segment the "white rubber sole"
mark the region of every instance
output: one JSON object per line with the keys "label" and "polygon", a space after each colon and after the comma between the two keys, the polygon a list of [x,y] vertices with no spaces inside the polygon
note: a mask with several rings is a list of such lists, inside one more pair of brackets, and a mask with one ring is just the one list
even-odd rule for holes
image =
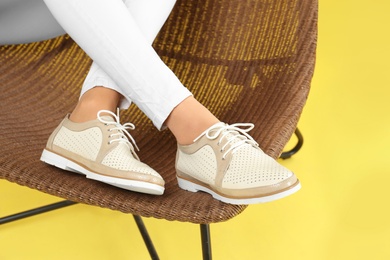
{"label": "white rubber sole", "polygon": [[101,175],[94,172],[88,170],[78,164],[55,153],[49,151],[45,149],[42,154],[40,160],[46,163],[57,167],[61,169],[85,175],[88,179],[92,179],[98,181],[114,186],[124,189],[138,192],[143,193],[155,195],[163,195],[165,188],[161,186],[154,184],[145,182],[130,180]]}
{"label": "white rubber sole", "polygon": [[196,184],[187,180],[177,177],[179,187],[183,189],[191,192],[195,192],[202,191],[210,194],[216,199],[226,203],[238,205],[245,205],[263,203],[269,202],[283,198],[292,194],[296,192],[301,189],[301,184],[299,183],[291,189],[275,194],[267,196],[256,198],[235,199],[226,197],[224,197],[208,188],[198,184]]}

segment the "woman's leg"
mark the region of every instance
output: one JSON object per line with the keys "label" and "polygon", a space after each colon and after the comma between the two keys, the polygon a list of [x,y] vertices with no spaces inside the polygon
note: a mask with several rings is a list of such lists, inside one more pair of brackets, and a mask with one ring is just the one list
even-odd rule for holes
{"label": "woman's leg", "polygon": [[[106,100],[107,104],[104,102],[94,102],[102,95],[107,98],[107,94],[110,93],[110,97],[116,99],[121,99],[116,106],[122,109],[127,109],[131,103],[131,99],[122,97],[119,93],[121,92],[119,87],[113,79],[99,67],[96,62],[93,62],[89,72],[84,82],[80,95],[80,99],[76,107],[69,118],[75,122],[82,122],[95,119],[97,112],[102,109],[106,109],[111,110],[112,102]],[[170,13],[176,1],[177,0],[167,0],[163,1],[159,0],[125,0],[124,3],[148,42],[151,45]],[[103,87],[115,91],[102,90],[102,88],[94,88],[98,86]],[[87,91],[89,95],[84,95]],[[115,111],[116,107],[115,108],[111,111]]]}
{"label": "woman's leg", "polygon": [[120,93],[126,98],[134,102],[153,122],[160,129],[172,110],[176,106],[191,94],[181,83],[169,68],[163,63],[146,38],[122,0],[69,0],[65,1],[59,0],[44,0],[60,24],[81,47],[120,87]]}
{"label": "woman's leg", "polygon": [[[180,105],[185,107],[180,111],[186,111],[186,116],[176,117],[174,112],[168,122],[170,128],[175,135],[179,143],[185,144],[190,142],[213,123],[219,121],[207,109],[192,97],[190,92],[184,87],[174,74],[161,60],[152,47],[133,17],[128,11],[124,3],[120,0],[109,1],[105,0],[87,0],[83,1],[71,0],[67,1],[53,0],[44,0],[60,23],[71,36],[91,57],[120,87],[119,92],[130,101],[134,102],[153,122],[160,130],[173,110]],[[194,127],[193,117],[199,119]],[[183,102],[186,98],[192,102]]]}

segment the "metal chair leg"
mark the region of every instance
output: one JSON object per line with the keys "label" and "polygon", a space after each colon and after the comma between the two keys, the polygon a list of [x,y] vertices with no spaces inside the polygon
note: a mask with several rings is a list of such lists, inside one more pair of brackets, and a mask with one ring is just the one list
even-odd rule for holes
{"label": "metal chair leg", "polygon": [[[4,224],[29,217],[51,211],[72,205],[77,204],[76,202],[66,200],[37,208],[0,218],[0,225]],[[134,214],[133,216],[141,234],[146,245],[152,260],[159,260],[159,257],[151,239],[149,235],[145,225],[141,217]],[[210,229],[209,224],[200,224],[203,260],[212,260]]]}
{"label": "metal chair leg", "polygon": [[143,238],[145,244],[147,248],[152,260],[159,260],[159,257],[157,252],[149,235],[145,225],[141,217],[137,215],[133,215],[133,216],[141,234]]}
{"label": "metal chair leg", "polygon": [[0,218],[0,225],[29,217],[47,212],[54,210],[72,205],[78,203],[71,201],[67,200],[63,201],[51,204],[37,208],[29,210],[15,214]]}
{"label": "metal chair leg", "polygon": [[301,133],[298,128],[295,130],[295,134],[298,139],[297,144],[290,150],[282,153],[280,156],[281,159],[287,159],[291,157],[291,156],[295,154],[300,150],[303,145],[303,137]]}
{"label": "metal chair leg", "polygon": [[209,224],[200,224],[201,238],[202,244],[202,248],[203,260],[212,260],[211,243],[210,233],[210,229]]}

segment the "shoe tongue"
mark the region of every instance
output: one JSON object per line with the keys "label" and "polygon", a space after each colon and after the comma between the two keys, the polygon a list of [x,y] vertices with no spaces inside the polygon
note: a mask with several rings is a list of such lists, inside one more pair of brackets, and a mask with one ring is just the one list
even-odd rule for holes
{"label": "shoe tongue", "polygon": [[107,115],[105,116],[101,116],[99,117],[105,121],[111,122],[115,122],[115,119],[112,117]]}
{"label": "shoe tongue", "polygon": [[234,144],[242,140],[243,139],[236,136],[242,136],[238,133],[228,133],[227,135],[226,133],[225,140],[231,140],[230,143],[230,144]]}
{"label": "shoe tongue", "polygon": [[216,132],[220,130],[220,127],[222,127],[226,126],[226,124],[222,122],[218,122],[220,123],[217,123],[211,126],[207,131],[208,131],[210,135],[214,135]]}
{"label": "shoe tongue", "polygon": [[[233,144],[234,144],[238,142],[243,139],[235,137],[241,135],[237,132],[233,132],[232,130],[225,129],[227,130],[222,131],[219,136],[218,138],[221,138],[222,135],[224,135],[223,141],[225,142],[228,140],[232,140],[228,143]],[[216,124],[212,127],[216,127],[212,129],[209,131],[210,135],[212,135],[216,133],[216,132],[220,130],[221,129],[217,127],[219,126],[222,127],[226,126],[226,124],[222,122]],[[228,133],[226,135],[226,132],[230,132]]]}

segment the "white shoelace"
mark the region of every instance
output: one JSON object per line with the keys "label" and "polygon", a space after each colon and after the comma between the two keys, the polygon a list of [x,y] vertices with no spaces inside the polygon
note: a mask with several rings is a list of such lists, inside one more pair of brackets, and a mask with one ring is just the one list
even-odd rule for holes
{"label": "white shoelace", "polygon": [[[208,139],[213,140],[217,138],[221,135],[221,136],[218,142],[219,146],[224,138],[228,141],[221,147],[221,152],[224,152],[222,159],[225,159],[227,154],[248,145],[259,147],[258,143],[246,132],[250,131],[254,128],[254,124],[250,123],[238,123],[229,125],[222,123],[217,123],[205,131],[198,137],[193,141],[196,142],[200,138],[205,135]],[[225,149],[229,144],[232,145],[225,151]]]}
{"label": "white shoelace", "polygon": [[[117,109],[117,115],[112,112],[107,110],[100,110],[97,115],[98,120],[103,123],[107,125],[111,125],[115,126],[108,131],[112,132],[114,130],[118,130],[114,133],[110,134],[109,138],[113,137],[117,137],[116,138],[109,141],[109,145],[110,144],[114,142],[118,142],[125,143],[130,149],[133,155],[139,160],[139,159],[138,155],[137,155],[134,150],[134,146],[139,152],[139,149],[134,139],[128,131],[129,130],[133,130],[135,129],[135,125],[131,123],[126,123],[122,125],[120,122],[119,111],[119,109]],[[106,114],[111,115],[114,119],[116,121],[108,121],[104,119],[102,114]]]}

